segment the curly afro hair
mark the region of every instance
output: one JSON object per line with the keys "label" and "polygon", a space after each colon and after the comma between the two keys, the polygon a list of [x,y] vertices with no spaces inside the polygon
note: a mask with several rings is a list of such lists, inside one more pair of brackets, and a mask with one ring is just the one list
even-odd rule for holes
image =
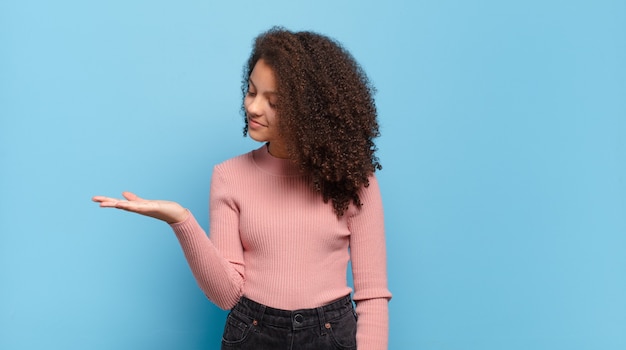
{"label": "curly afro hair", "polygon": [[[361,67],[349,52],[333,39],[313,32],[292,32],[280,27],[275,27],[255,38],[252,52],[244,68],[242,92],[245,99],[250,75],[257,61],[261,59],[273,69],[277,86],[277,110],[279,134],[284,138],[289,158],[298,164],[303,172],[310,177],[313,189],[321,193],[325,202],[331,200],[335,212],[340,218],[352,202],[360,209],[362,205],[358,193],[361,188],[369,185],[368,178],[377,170],[383,169],[375,155],[376,147],[373,139],[380,135],[377,120],[377,113],[373,95],[375,91]],[[247,135],[248,129],[247,118],[243,133]],[[245,118],[245,107],[241,107]]]}

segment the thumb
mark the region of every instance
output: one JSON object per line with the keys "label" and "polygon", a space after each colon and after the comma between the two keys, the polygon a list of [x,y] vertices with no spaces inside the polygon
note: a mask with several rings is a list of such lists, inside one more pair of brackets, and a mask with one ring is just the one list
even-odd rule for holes
{"label": "thumb", "polygon": [[135,194],[131,192],[126,191],[122,193],[123,197],[128,200],[131,201],[141,200],[142,199]]}

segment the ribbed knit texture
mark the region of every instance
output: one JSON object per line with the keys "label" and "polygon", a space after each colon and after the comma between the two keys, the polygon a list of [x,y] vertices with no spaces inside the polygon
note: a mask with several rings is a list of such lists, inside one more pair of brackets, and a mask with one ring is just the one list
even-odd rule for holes
{"label": "ribbed knit texture", "polygon": [[371,349],[376,350],[387,349],[388,331],[388,300],[392,297],[387,287],[385,245],[382,202],[377,181],[373,175],[370,179],[370,186],[361,190],[360,195],[363,205],[360,210],[352,205],[343,217],[337,218],[330,203],[324,203],[320,195],[312,190],[307,179],[291,161],[272,157],[265,146],[215,166],[211,184],[210,207],[210,239],[191,214],[184,222],[171,225],[178,238],[193,273],[200,287],[210,300],[223,309],[231,309],[242,295],[271,307],[290,310],[320,307],[350,293],[346,276],[347,264],[351,258],[354,284],[354,299],[357,305],[357,345],[359,350]]}

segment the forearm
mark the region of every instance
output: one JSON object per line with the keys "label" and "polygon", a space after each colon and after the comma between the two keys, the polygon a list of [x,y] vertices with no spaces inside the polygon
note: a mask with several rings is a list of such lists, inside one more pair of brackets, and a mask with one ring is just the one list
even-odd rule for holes
{"label": "forearm", "polygon": [[184,222],[176,223],[171,225],[179,241],[188,263],[195,278],[199,286],[206,296],[219,307],[223,309],[230,309],[235,305],[241,296],[243,283],[243,276],[238,270],[243,271],[243,266],[236,262],[226,260],[216,248],[199,224],[197,222],[194,216],[190,214]]}
{"label": "forearm", "polygon": [[357,350],[386,350],[388,347],[388,298],[377,298],[375,299],[369,299],[355,302],[357,303],[356,311],[358,316],[357,327]]}

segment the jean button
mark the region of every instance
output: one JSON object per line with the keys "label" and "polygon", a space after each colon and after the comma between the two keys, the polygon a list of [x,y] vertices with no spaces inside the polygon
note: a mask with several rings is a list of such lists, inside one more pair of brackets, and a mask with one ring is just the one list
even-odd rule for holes
{"label": "jean button", "polygon": [[303,315],[299,314],[296,314],[294,317],[294,322],[298,324],[302,323],[304,320],[304,319]]}

